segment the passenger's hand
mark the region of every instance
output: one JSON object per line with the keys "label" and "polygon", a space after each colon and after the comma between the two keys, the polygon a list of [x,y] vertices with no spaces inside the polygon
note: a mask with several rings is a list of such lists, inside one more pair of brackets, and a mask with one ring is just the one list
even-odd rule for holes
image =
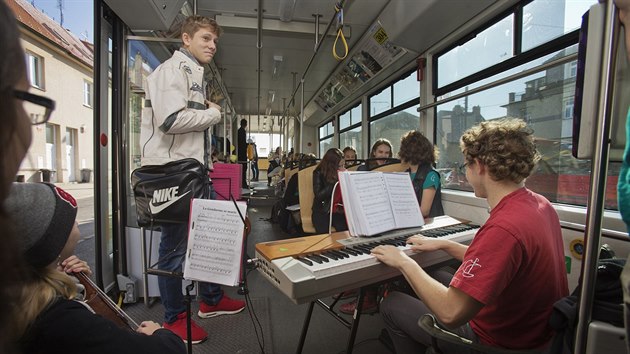
{"label": "passenger's hand", "polygon": [[411,258],[406,255],[403,251],[391,245],[382,245],[378,246],[371,250],[371,254],[375,256],[378,260],[389,266],[396,268],[401,268],[403,264],[409,261],[414,262]]}
{"label": "passenger's hand", "polygon": [[439,250],[444,248],[444,240],[418,235],[409,238],[406,242],[414,251],[432,251]]}
{"label": "passenger's hand", "polygon": [[78,273],[83,272],[89,276],[93,274],[87,262],[80,259],[75,255],[73,255],[62,261],[59,265],[59,270],[69,274]]}
{"label": "passenger's hand", "polygon": [[140,325],[136,331],[136,332],[141,333],[147,335],[151,335],[157,330],[161,328],[162,328],[159,324],[153,321],[143,321]]}
{"label": "passenger's hand", "polygon": [[207,100],[206,101],[206,105],[208,109],[213,108],[217,109],[220,113],[222,109],[222,107],[221,106],[215,103],[211,102]]}

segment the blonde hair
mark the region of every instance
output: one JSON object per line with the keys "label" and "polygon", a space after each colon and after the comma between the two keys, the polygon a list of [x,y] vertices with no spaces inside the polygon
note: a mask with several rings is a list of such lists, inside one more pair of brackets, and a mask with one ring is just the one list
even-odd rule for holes
{"label": "blonde hair", "polygon": [[24,335],[28,328],[42,312],[58,298],[67,299],[71,300],[75,298],[77,293],[77,288],[74,281],[66,274],[50,266],[39,269],[31,269],[31,274],[22,283],[17,291],[18,295],[17,302],[13,308],[13,313],[11,317],[14,322],[13,326],[15,338],[20,338]]}
{"label": "blonde hair", "polygon": [[533,132],[523,120],[515,118],[506,118],[482,122],[468,130],[461,136],[460,147],[467,163],[473,163],[477,160],[484,164],[488,169],[494,181],[509,180],[518,184],[530,175],[536,164],[540,160],[541,156],[537,150],[533,137]]}

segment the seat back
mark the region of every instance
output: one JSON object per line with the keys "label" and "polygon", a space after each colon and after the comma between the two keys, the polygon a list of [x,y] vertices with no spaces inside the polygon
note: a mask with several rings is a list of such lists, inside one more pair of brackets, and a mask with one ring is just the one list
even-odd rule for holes
{"label": "seat back", "polygon": [[298,167],[296,166],[294,166],[289,169],[285,169],[285,181],[290,181],[291,177],[297,173],[298,171]]}
{"label": "seat back", "polygon": [[300,209],[300,216],[302,223],[302,228],[305,233],[317,233],[312,222],[312,207],[314,198],[313,185],[313,172],[318,165],[314,165],[303,169],[298,172],[298,189]]}
{"label": "seat back", "polygon": [[372,171],[391,172],[402,172],[406,171],[409,167],[408,164],[400,162],[396,162],[398,163],[394,163],[382,165],[376,167],[372,169]]}

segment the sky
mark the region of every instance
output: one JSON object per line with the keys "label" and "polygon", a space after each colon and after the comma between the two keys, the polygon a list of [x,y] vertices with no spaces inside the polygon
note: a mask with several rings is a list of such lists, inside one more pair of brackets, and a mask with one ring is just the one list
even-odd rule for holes
{"label": "sky", "polygon": [[[89,42],[94,43],[93,36],[94,36],[93,21],[93,0],[61,0],[63,4],[63,16],[64,18],[63,27],[69,30],[78,37],[82,39],[87,38]],[[60,23],[61,18],[58,6],[59,0],[25,0],[31,3],[37,8],[44,11],[49,17]]]}

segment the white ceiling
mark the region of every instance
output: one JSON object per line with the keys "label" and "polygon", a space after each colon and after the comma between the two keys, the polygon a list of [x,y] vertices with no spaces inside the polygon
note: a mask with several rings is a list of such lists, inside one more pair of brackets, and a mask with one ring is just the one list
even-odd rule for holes
{"label": "white ceiling", "polygon": [[[258,83],[257,14],[258,0],[198,0],[198,14],[219,19],[220,25],[227,15],[229,22],[235,22],[237,26],[225,25],[214,62],[219,69],[236,113],[245,118],[251,117],[251,129],[257,132],[257,111],[263,117],[268,104],[269,90],[275,91],[275,100],[271,105],[272,115],[280,115],[283,111],[283,97],[287,104],[294,90],[293,71],[299,83],[314,52],[315,42],[315,20],[312,14],[321,14],[320,31],[324,30],[334,14],[335,0],[264,0],[263,9],[264,28],[272,27],[276,30],[263,30],[262,35],[260,97],[260,111],[258,103]],[[418,55],[497,0],[347,0],[344,7],[344,24],[349,27],[350,36],[347,40],[351,55],[353,47],[377,20],[388,33],[391,42],[406,49],[407,53],[330,110],[326,113],[314,102],[314,98],[323,88],[331,74],[347,65],[346,61],[339,62],[332,57],[333,37],[329,36],[324,40],[305,77],[305,104],[306,124],[315,126],[354,101],[362,94],[377,85],[385,83],[394,72],[413,63]],[[168,12],[175,6],[180,6],[183,0],[104,0],[118,14],[136,34],[147,33],[140,31],[152,26],[158,29],[166,29],[166,22],[173,21]],[[279,22],[281,3],[296,3],[292,22]],[[274,55],[283,58],[278,78],[272,79]],[[136,11],[130,11],[130,3],[143,9],[143,16],[138,16]],[[311,33],[301,33],[294,30],[283,30],[291,26],[302,27]],[[296,109],[300,109],[301,90],[296,94]],[[122,15],[125,11],[133,14]],[[193,2],[189,1],[191,10]]]}

